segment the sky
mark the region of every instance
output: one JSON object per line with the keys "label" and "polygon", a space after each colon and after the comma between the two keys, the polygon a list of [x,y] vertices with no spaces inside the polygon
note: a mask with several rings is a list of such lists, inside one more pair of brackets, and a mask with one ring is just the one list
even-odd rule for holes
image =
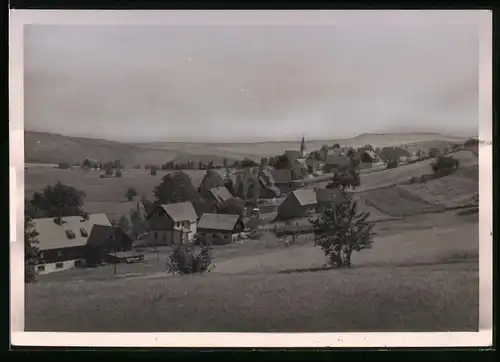
{"label": "sky", "polygon": [[362,19],[354,12],[345,12],[329,25],[27,25],[24,31],[24,129],[128,142],[194,141],[207,142],[245,142],[296,139],[304,134],[307,139],[337,139],[369,132],[439,132],[447,134],[478,133],[478,35],[476,18],[468,12],[374,12]]}

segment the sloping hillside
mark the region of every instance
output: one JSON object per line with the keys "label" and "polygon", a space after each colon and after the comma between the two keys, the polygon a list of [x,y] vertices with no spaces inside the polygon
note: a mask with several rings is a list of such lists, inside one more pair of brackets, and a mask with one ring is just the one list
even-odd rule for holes
{"label": "sloping hillside", "polygon": [[[251,143],[170,143],[170,142],[137,144],[142,147],[181,152],[189,150],[193,153],[208,153],[225,157],[245,158],[243,157],[256,158],[281,154],[286,150],[291,149],[299,149],[300,145],[300,138],[296,141],[283,141]],[[324,145],[332,145],[336,143],[343,145],[350,145],[354,147],[361,147],[367,144],[371,144],[375,147],[393,146],[407,144],[411,144],[414,149],[420,148],[441,147],[445,144],[452,143],[464,143],[468,138],[450,136],[434,133],[405,133],[383,134],[369,134],[367,133],[348,139],[314,140],[306,140],[306,146],[309,151],[314,150],[318,150]]]}
{"label": "sloping hillside", "polygon": [[25,162],[40,163],[54,163],[65,162],[74,163],[81,162],[86,158],[92,158],[104,161],[110,161],[119,159],[123,165],[130,167],[137,164],[143,165],[147,163],[162,164],[171,160],[178,159],[186,160],[190,159],[208,162],[212,160],[217,163],[222,162],[222,158],[217,155],[212,155],[206,152],[201,152],[197,154],[186,149],[179,150],[151,148],[107,140],[65,136],[40,132],[24,131]]}

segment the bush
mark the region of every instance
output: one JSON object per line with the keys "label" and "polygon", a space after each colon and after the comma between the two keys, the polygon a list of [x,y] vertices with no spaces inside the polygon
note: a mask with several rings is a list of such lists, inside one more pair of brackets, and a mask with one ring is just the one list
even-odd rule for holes
{"label": "bush", "polygon": [[63,162],[64,163],[59,163],[58,166],[59,169],[70,169],[71,167],[69,163]]}
{"label": "bush", "polygon": [[398,166],[398,162],[393,160],[393,161],[388,162],[387,167],[386,165],[386,169],[390,169],[397,168]]}
{"label": "bush", "polygon": [[453,171],[457,169],[458,169],[460,163],[459,160],[451,156],[443,157],[445,156],[440,156],[438,157],[437,157],[436,161],[431,164],[431,169],[432,167],[433,172],[437,173],[441,171]]}
{"label": "bush", "polygon": [[120,170],[116,170],[115,175],[115,177],[122,177],[122,171]]}
{"label": "bush", "polygon": [[[198,247],[191,245],[177,245],[170,256],[166,266],[169,273],[182,275],[189,274],[197,274],[205,272],[211,272],[216,266],[212,264],[211,245],[204,242],[200,242]],[[196,249],[200,249],[197,253]]]}
{"label": "bush", "polygon": [[373,229],[374,224],[368,223],[367,220],[370,214],[367,212],[357,212],[357,202],[351,198],[344,188],[342,190],[344,202],[333,203],[325,208],[320,218],[315,220],[310,220],[316,231],[316,236],[315,245],[321,247],[329,263],[332,267],[351,266],[351,256],[353,251],[359,251],[371,248],[374,236]]}

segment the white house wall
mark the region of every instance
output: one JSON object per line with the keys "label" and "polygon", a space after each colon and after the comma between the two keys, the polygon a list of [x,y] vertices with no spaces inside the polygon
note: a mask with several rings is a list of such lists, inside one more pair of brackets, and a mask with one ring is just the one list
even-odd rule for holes
{"label": "white house wall", "polygon": [[[86,262],[82,259],[78,259],[76,260],[71,260],[59,262],[49,263],[40,264],[36,266],[36,270],[39,275],[44,275],[52,273],[57,272],[68,270],[74,268],[80,263],[83,265]],[[41,267],[43,267],[43,270],[41,270]]]}

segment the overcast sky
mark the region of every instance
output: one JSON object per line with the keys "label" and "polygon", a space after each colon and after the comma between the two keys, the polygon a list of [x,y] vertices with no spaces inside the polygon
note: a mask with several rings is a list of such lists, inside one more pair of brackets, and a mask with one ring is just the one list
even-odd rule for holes
{"label": "overcast sky", "polygon": [[331,139],[354,136],[366,132],[401,131],[436,131],[450,134],[478,132],[478,38],[475,18],[468,13],[396,13],[384,15],[379,11],[356,22],[356,12],[347,12],[341,21],[332,25],[200,26],[185,25],[121,26],[30,25],[25,27],[25,129],[122,141],[247,141],[295,139],[304,133],[308,139]]}

